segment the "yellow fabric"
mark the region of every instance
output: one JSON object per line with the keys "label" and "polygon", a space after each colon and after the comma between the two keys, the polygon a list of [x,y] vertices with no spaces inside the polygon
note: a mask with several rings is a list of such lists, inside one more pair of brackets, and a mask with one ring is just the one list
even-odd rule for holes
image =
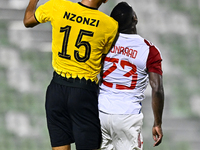
{"label": "yellow fabric", "polygon": [[35,13],[35,17],[40,23],[44,23],[50,20],[52,27],[52,64],[55,71],[63,76],[68,78],[70,77],[74,78],[79,77],[81,80],[84,76],[86,80],[90,79],[97,82],[98,81],[97,76],[99,74],[101,66],[100,63],[102,54],[107,54],[110,49],[115,37],[117,32],[118,26],[117,22],[113,19],[105,14],[95,9],[90,8],[83,5],[79,3],[74,3],[70,1],[66,0],[50,0],[43,5],[39,6]]}

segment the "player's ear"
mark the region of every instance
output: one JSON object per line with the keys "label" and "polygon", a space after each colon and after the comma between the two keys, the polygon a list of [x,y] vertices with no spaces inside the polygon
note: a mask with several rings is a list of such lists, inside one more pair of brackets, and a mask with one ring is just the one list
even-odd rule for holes
{"label": "player's ear", "polygon": [[138,23],[138,20],[136,15],[133,16],[133,21],[135,25]]}

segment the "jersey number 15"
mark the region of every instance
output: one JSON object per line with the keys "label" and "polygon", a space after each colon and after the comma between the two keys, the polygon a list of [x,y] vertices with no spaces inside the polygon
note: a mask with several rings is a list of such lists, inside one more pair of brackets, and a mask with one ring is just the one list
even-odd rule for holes
{"label": "jersey number 15", "polygon": [[[79,62],[86,62],[90,57],[91,50],[91,46],[89,42],[85,41],[82,41],[82,37],[84,36],[88,36],[93,37],[94,32],[88,31],[81,29],[77,38],[75,45],[77,48],[81,48],[79,47],[84,46],[85,48],[85,56],[81,57],[80,58],[79,52],[78,50],[74,50],[74,55],[75,59]],[[71,59],[71,55],[67,54],[67,49],[69,37],[71,29],[71,26],[65,26],[67,27],[62,27],[60,28],[60,32],[64,32],[64,36],[62,48],[62,52],[60,52],[58,53],[59,57],[66,58],[64,59],[69,59],[69,60]]]}

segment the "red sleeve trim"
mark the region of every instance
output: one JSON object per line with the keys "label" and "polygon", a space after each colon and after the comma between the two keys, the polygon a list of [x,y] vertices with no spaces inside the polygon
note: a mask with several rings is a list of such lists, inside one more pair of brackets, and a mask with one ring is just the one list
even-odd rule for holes
{"label": "red sleeve trim", "polygon": [[163,74],[162,67],[162,63],[161,65],[162,60],[161,55],[158,49],[153,45],[146,40],[145,39],[145,43],[149,46],[149,55],[148,55],[146,67],[148,72],[153,72],[157,73],[161,75]]}

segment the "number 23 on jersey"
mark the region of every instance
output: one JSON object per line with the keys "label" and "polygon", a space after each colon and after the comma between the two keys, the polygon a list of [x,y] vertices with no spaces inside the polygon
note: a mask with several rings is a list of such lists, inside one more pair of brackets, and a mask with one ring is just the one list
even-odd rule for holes
{"label": "number 23 on jersey", "polygon": [[[137,81],[137,76],[136,71],[137,73],[137,67],[133,64],[130,63],[130,62],[123,60],[120,61],[120,65],[124,70],[125,66],[127,66],[131,67],[131,70],[122,75],[124,77],[128,77],[132,76],[131,85],[129,87],[124,85],[116,84],[116,89],[123,90],[131,90],[135,88]],[[112,66],[105,71],[104,71],[103,75],[103,79],[107,78],[105,77],[107,76],[113,72],[116,71],[117,67],[116,63],[119,63],[119,59],[118,58],[114,58],[106,57],[104,61],[112,62],[113,64]],[[113,83],[107,82],[103,80],[103,84],[111,88],[113,87]]]}

